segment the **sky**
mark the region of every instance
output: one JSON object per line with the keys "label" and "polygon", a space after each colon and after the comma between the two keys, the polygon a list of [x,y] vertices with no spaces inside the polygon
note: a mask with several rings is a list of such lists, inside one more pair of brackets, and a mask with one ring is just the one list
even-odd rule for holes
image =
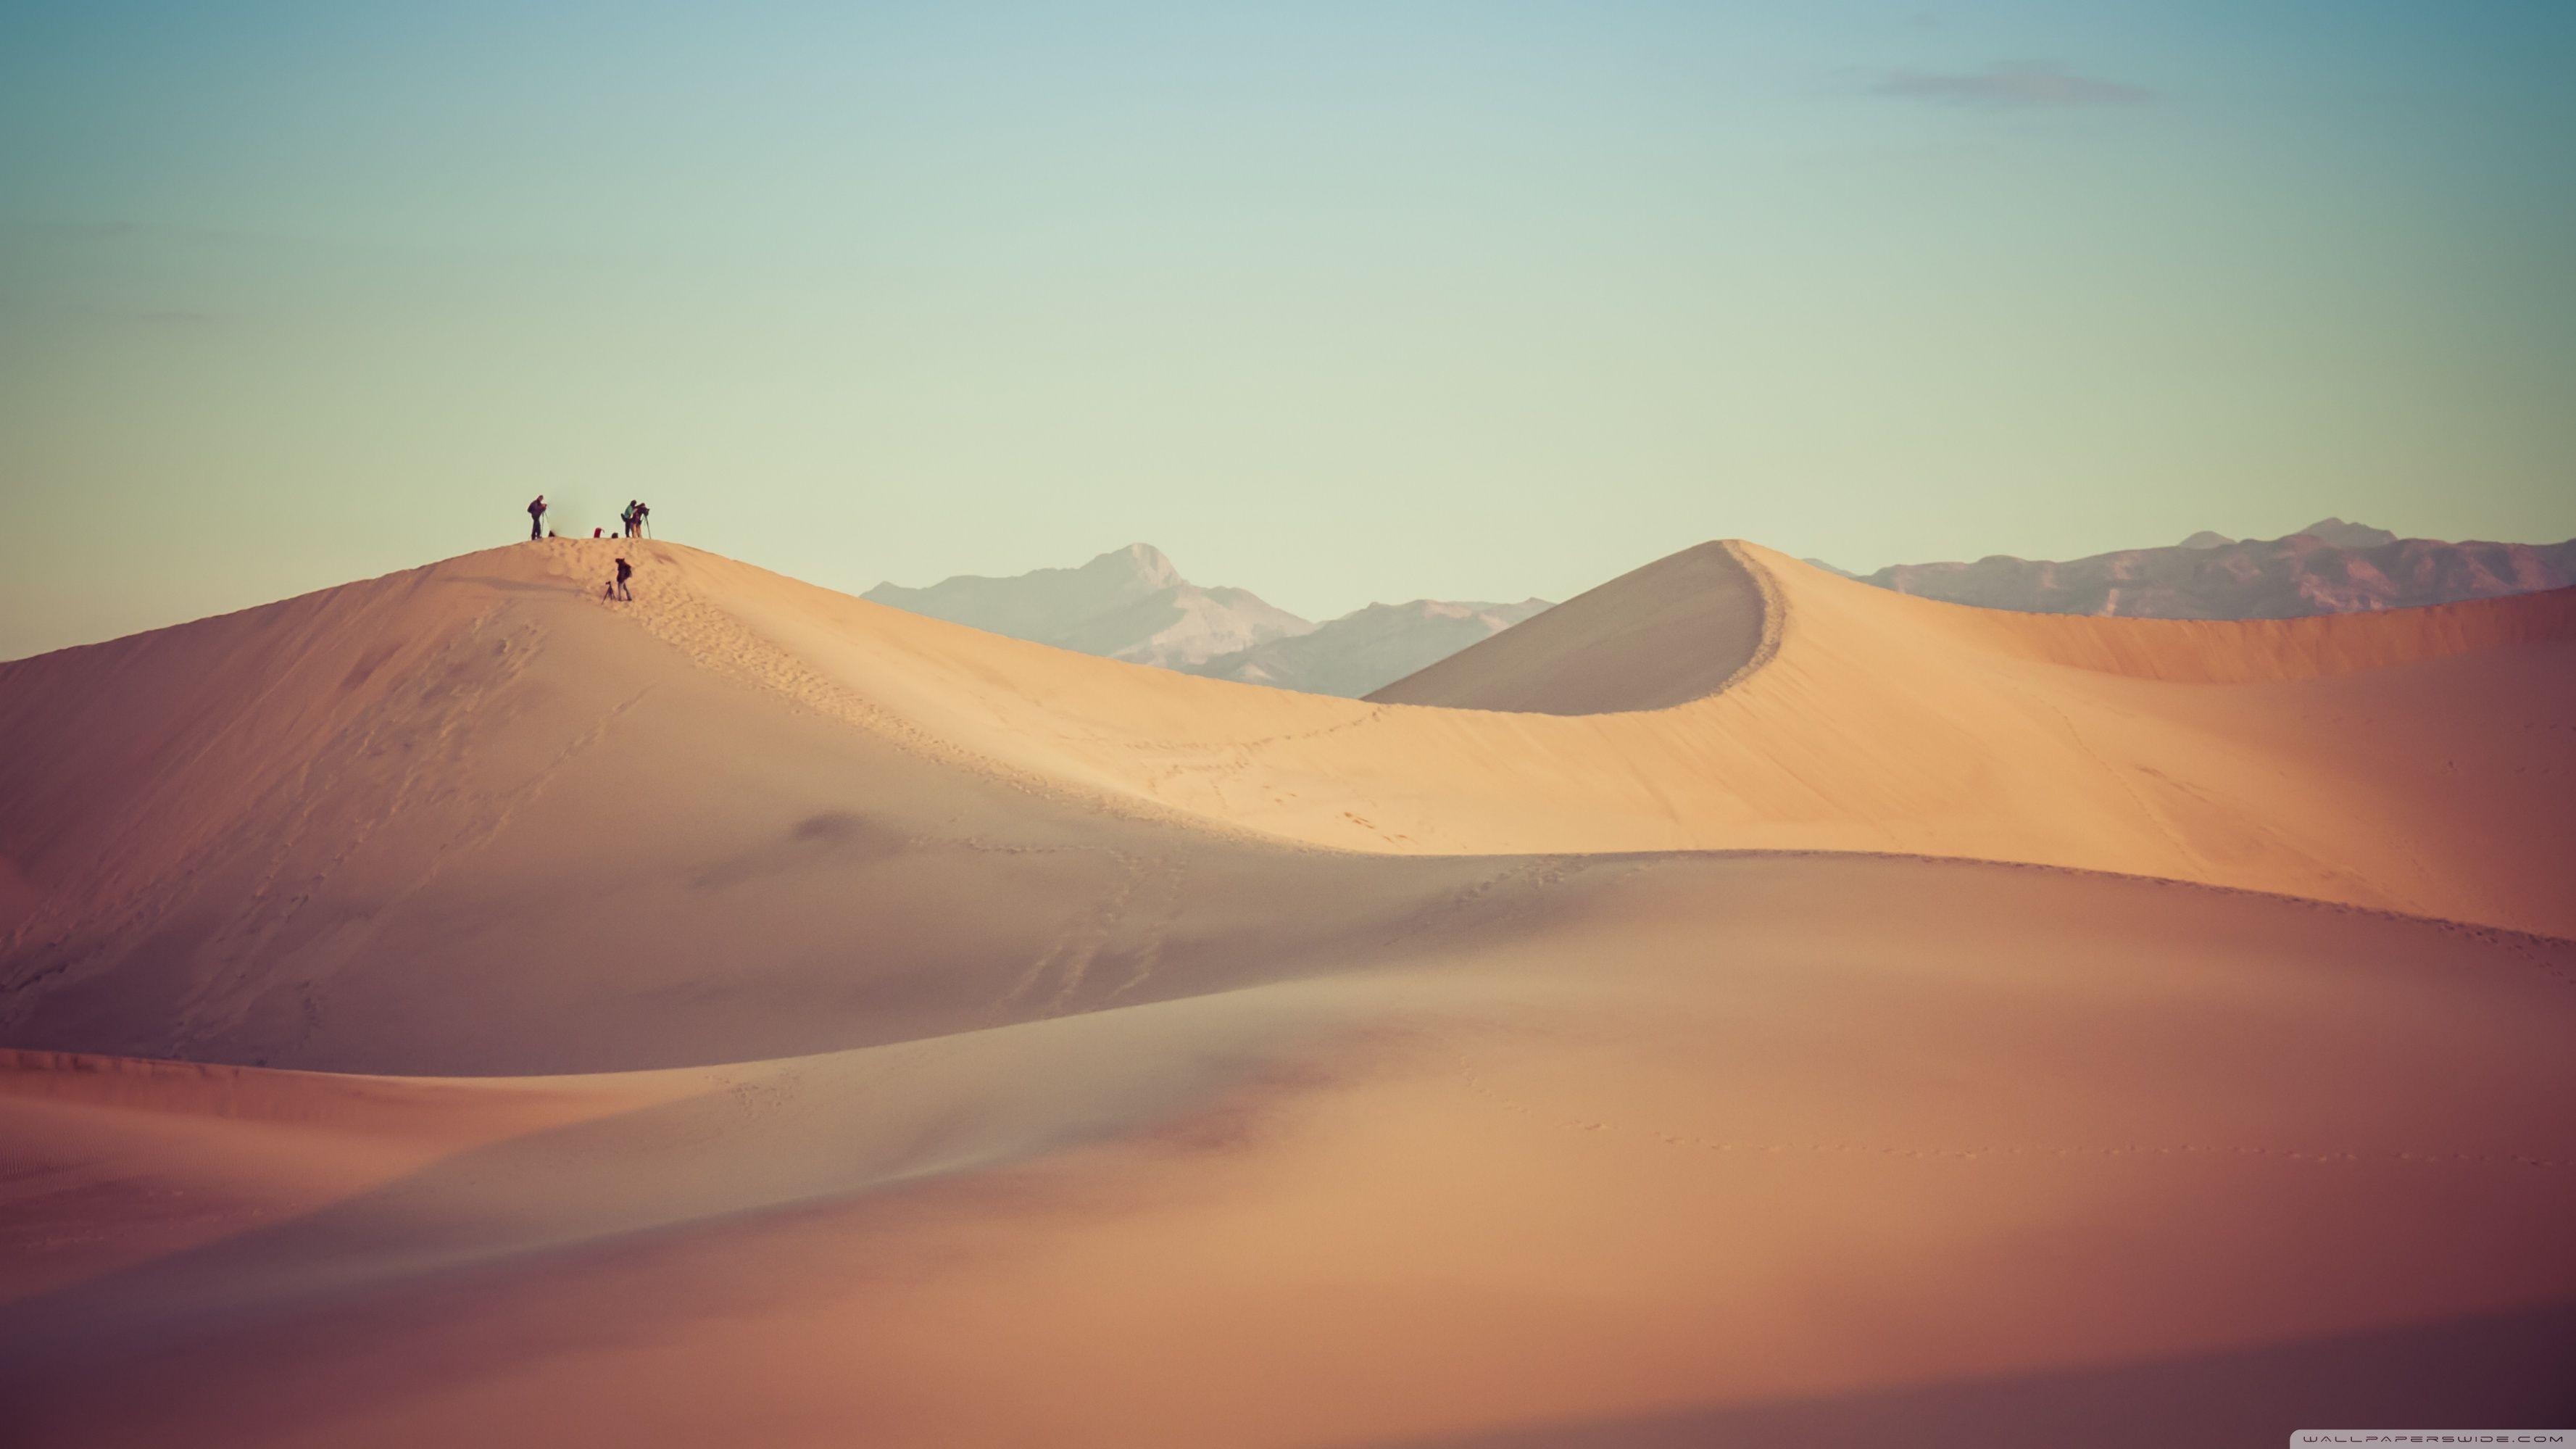
{"label": "sky", "polygon": [[0,658],[109,637],[511,542],[539,491],[569,532],[647,498],[660,533],[839,589],[1067,564],[1142,539],[1202,583],[1239,585],[1311,618],[1408,598],[1561,598],[1705,538],[1742,537],[1848,568],[1999,553],[2064,558],[2218,531],[2270,538],[2331,513],[2416,535],[2548,541],[2576,532],[2576,5],[2546,3],[1620,3],[962,5],[0,4]]}

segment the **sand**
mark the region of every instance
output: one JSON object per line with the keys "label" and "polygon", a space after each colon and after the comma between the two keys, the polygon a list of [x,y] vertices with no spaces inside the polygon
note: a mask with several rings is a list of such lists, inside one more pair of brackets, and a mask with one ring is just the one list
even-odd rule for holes
{"label": "sand", "polygon": [[640,544],[634,604],[599,600],[609,546],[571,539],[500,550],[0,670],[0,1396],[16,1443],[1843,1444],[1899,1428],[1932,1445],[2270,1443],[2318,1422],[2538,1422],[2576,1410],[2559,1384],[2576,1318],[2576,889],[2576,594],[2244,625],[2004,615],[1896,596],[1733,542],[1661,560],[1360,702],[1198,679],[1012,641],[833,594],[670,543]]}

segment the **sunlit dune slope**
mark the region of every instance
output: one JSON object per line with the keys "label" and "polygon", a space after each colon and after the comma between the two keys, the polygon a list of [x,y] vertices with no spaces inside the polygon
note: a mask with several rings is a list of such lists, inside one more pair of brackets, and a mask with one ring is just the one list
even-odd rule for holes
{"label": "sunlit dune slope", "polygon": [[[1470,706],[1507,673],[1475,657],[1499,655],[1545,686],[1544,714],[1299,697],[1140,673],[918,620],[892,620],[853,601],[700,556],[685,561],[707,600],[795,658],[808,694],[826,694],[1022,778],[1231,830],[1343,849],[1419,853],[1771,848],[1891,851],[2053,864],[2240,886],[2546,930],[2576,932],[2576,901],[2548,860],[2576,847],[2576,783],[2567,770],[2576,718],[2576,592],[2372,615],[2234,624],[2010,615],[1937,604],[1855,584],[1747,544],[1704,545],[1541,615],[1455,658]],[[1678,678],[1699,695],[1664,709],[1632,709]],[[1438,686],[1447,664],[1393,689]]]}

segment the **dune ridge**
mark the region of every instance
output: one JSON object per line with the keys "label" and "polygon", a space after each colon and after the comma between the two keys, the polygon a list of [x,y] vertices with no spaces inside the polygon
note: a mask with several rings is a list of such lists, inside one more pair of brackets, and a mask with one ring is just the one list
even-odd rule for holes
{"label": "dune ridge", "polygon": [[[1876,591],[1743,543],[1704,544],[1587,593],[1363,701],[1289,693],[1073,654],[868,604],[669,542],[618,545],[640,565],[633,605],[600,599],[609,545],[564,539],[478,555],[0,670],[0,1389],[24,1443],[808,1443],[1327,1444],[1505,1441],[1575,1425],[1608,1444],[1714,1423],[1819,1439],[1877,1403],[2082,1401],[2155,1443],[2269,1441],[2341,1402],[2437,1410],[2444,1382],[2391,1370],[2385,1342],[2501,1365],[2540,1362],[2576,1276],[2563,1225],[2576,1203],[2576,908],[2566,888],[2576,651],[2569,594],[2250,626],[1993,614]],[[1936,1424],[1933,1445],[2048,1444],[2062,1417]],[[2302,1366],[2195,1397],[2157,1365],[2241,1361]],[[2561,1391],[2522,1370],[2489,1374],[2490,1399],[2546,1418]]]}
{"label": "dune ridge", "polygon": [[1768,662],[1780,646],[1787,606],[1769,569],[1734,541],[1716,541],[1683,551],[1631,572],[1368,696],[1371,701],[1512,712],[1583,715],[1669,708],[1720,693]]}

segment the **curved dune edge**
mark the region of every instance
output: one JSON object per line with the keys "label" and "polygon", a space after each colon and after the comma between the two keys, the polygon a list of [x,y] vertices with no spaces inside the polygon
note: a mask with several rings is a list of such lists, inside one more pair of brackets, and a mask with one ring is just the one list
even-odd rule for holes
{"label": "curved dune edge", "polygon": [[1721,694],[1736,687],[1766,666],[1776,657],[1786,633],[1788,608],[1776,578],[1766,564],[1751,556],[1750,546],[1739,540],[1726,540],[1723,544],[1754,584],[1760,596],[1761,630],[1755,647],[1709,694]]}
{"label": "curved dune edge", "polygon": [[670,1093],[669,1070],[556,1076],[473,1077],[316,1071],[87,1052],[0,1048],[0,1097],[160,1115],[399,1132],[428,1125],[450,1130],[460,1116],[489,1113],[521,1122],[567,1120],[626,1107]]}
{"label": "curved dune edge", "polygon": [[1368,696],[1370,702],[1527,714],[1588,715],[1650,712],[1682,706],[1733,688],[1776,656],[1786,624],[1786,603],[1771,570],[1739,541],[1723,539],[1684,550],[1605,583]]}

